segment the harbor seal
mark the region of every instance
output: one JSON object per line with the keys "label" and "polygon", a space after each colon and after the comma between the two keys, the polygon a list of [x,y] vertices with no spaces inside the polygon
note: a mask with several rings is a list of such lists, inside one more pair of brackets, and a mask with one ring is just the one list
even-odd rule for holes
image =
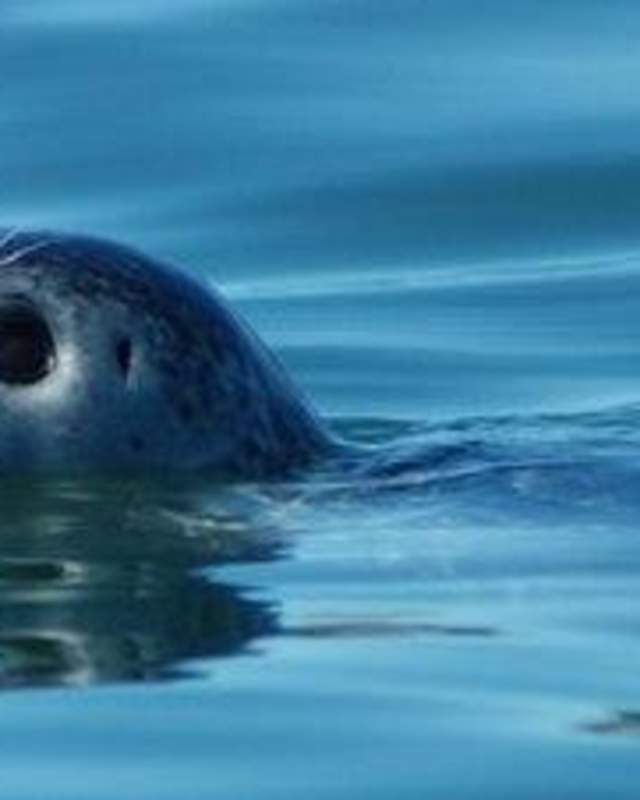
{"label": "harbor seal", "polygon": [[162,264],[128,247],[91,237],[55,233],[0,230],[0,470],[48,470],[209,469],[224,475],[251,478],[279,473],[308,462],[331,447],[331,439],[316,414],[294,386],[280,362],[217,293],[169,265]]}

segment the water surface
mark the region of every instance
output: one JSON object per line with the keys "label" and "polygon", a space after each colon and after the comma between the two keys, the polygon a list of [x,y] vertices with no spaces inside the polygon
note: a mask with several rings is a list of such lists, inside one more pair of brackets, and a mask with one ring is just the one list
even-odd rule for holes
{"label": "water surface", "polygon": [[640,101],[638,97],[640,10],[629,1],[543,3],[290,0],[95,2],[75,0],[5,0],[0,25],[0,194],[3,225],[60,228],[111,236],[178,263],[221,288],[280,355],[338,435],[370,445],[371,455],[268,484],[224,486],[205,481],[3,480],[0,525],[0,797],[15,800],[338,798],[636,798],[640,727],[639,646],[640,392],[637,343],[640,339]]}

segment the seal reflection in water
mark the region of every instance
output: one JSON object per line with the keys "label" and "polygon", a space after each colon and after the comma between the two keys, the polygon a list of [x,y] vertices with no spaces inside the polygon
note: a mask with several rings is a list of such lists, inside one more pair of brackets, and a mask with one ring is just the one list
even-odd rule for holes
{"label": "seal reflection in water", "polygon": [[269,518],[268,507],[260,501],[252,502],[251,486],[211,486],[209,480],[151,480],[122,478],[110,475],[91,478],[19,477],[3,479],[0,532],[0,692],[16,687],[90,685],[101,683],[169,680],[213,673],[213,660],[253,652],[257,642],[279,632],[277,608],[264,593],[223,581],[214,568],[224,564],[275,560],[281,554],[280,532]]}
{"label": "seal reflection in water", "polygon": [[280,472],[305,463],[330,447],[330,439],[275,357],[218,296],[185,275],[125,247],[92,238],[39,232],[0,231],[0,469],[69,470],[79,469],[208,468],[228,476],[257,477]]}

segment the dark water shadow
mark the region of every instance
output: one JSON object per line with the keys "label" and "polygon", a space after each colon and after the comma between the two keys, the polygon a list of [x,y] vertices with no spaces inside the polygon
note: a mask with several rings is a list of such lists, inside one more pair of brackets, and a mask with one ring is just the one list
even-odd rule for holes
{"label": "dark water shadow", "polygon": [[336,620],[326,619],[297,626],[290,626],[282,629],[282,635],[300,638],[338,640],[343,639],[351,640],[358,639],[381,639],[442,636],[449,638],[490,638],[502,633],[497,627],[486,625],[463,625],[445,624],[427,621],[410,622],[400,619],[379,619],[371,618],[356,618]]}
{"label": "dark water shadow", "polygon": [[73,686],[110,682],[159,681],[195,674],[194,660],[248,654],[254,641],[277,630],[277,612],[271,603],[253,598],[241,588],[203,576],[202,569],[218,564],[275,559],[283,553],[280,541],[256,495],[246,491],[152,484],[139,481],[4,482],[0,488],[0,687]]}
{"label": "dark water shadow", "polygon": [[604,735],[627,736],[640,737],[640,711],[628,709],[614,712],[608,717],[586,723],[581,726],[584,730],[595,734]]}

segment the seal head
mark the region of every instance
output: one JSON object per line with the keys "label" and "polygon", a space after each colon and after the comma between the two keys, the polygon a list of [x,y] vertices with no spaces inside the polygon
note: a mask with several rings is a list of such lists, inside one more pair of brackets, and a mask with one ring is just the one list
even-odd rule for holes
{"label": "seal head", "polygon": [[280,472],[305,463],[330,446],[329,437],[276,358],[217,294],[180,272],[121,245],[81,236],[21,231],[0,233],[0,469],[64,470],[150,468],[208,468],[229,476],[256,477]]}

